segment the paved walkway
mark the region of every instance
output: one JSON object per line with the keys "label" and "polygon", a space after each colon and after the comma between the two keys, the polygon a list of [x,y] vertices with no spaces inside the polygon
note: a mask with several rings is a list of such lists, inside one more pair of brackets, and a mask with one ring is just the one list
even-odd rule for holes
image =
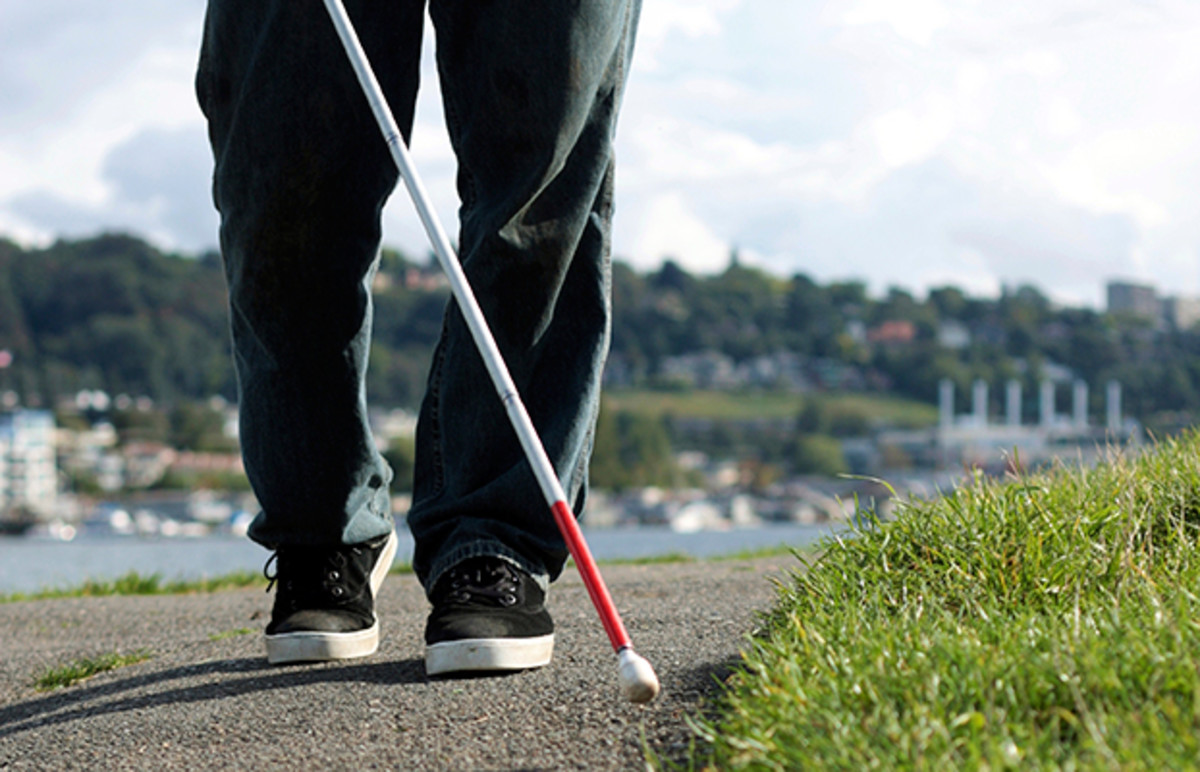
{"label": "paved walkway", "polygon": [[[615,659],[574,568],[553,586],[548,604],[557,624],[556,659],[548,668],[501,677],[431,680],[423,674],[421,635],[427,602],[412,576],[393,576],[383,585],[378,603],[384,634],[379,653],[370,658],[334,664],[270,667],[265,663],[261,633],[271,598],[259,589],[200,595],[47,600],[0,605],[0,769],[260,769],[379,769],[430,770],[642,769],[644,742],[661,755],[677,756],[690,737],[683,718],[715,691],[714,680],[732,662],[754,622],[754,609],[768,608],[774,596],[770,578],[796,566],[794,559],[782,557],[755,561],[606,567],[603,572],[637,647],[656,667],[665,692],[648,707],[624,703],[618,693]],[[36,675],[84,657],[149,650],[152,658],[49,693],[35,691]]]}

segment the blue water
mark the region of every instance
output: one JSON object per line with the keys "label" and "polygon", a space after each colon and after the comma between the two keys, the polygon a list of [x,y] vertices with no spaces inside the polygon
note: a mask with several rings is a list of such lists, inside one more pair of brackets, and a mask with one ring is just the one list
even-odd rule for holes
{"label": "blue water", "polygon": [[[270,553],[244,538],[223,535],[194,538],[151,538],[84,535],[69,542],[29,537],[0,537],[0,593],[27,592],[41,589],[74,586],[87,579],[110,580],[130,571],[160,575],[165,579],[195,579],[242,570],[260,571]],[[809,546],[834,531],[829,525],[776,525],[680,534],[665,528],[642,527],[586,531],[586,538],[593,555],[599,560],[647,557],[678,553],[699,557],[713,557],[747,550],[785,545],[795,547]],[[397,561],[410,561],[413,544],[408,532],[401,530]]]}

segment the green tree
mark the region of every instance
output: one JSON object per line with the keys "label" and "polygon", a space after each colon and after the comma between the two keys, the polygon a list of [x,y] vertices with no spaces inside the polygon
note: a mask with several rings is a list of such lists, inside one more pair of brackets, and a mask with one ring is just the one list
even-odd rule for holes
{"label": "green tree", "polygon": [[403,492],[411,492],[413,488],[413,478],[415,466],[415,438],[407,437],[393,439],[383,455],[385,460],[393,470],[394,475],[392,486],[392,490]]}
{"label": "green tree", "polygon": [[816,434],[801,434],[796,437],[791,460],[795,473],[828,476],[835,476],[846,472],[848,469],[839,440],[832,437]]}
{"label": "green tree", "polygon": [[118,435],[119,443],[123,445],[133,442],[148,442],[167,443],[170,435],[170,423],[166,414],[156,409],[127,408],[113,411],[110,416],[113,425]]}
{"label": "green tree", "polygon": [[180,449],[204,452],[231,452],[237,450],[237,442],[224,435],[225,421],[224,414],[205,403],[194,401],[181,401],[168,412],[169,437],[168,441],[171,446]]}
{"label": "green tree", "polygon": [[799,353],[827,356],[834,352],[836,345],[836,336],[842,327],[840,313],[835,307],[828,293],[805,274],[797,274],[792,278],[785,302],[784,324],[788,334],[788,348]]}
{"label": "green tree", "polygon": [[653,485],[669,487],[681,483],[682,476],[675,462],[669,436],[663,421],[638,412],[607,410],[603,405],[598,419],[589,474],[590,480],[596,487],[617,490],[633,487]]}

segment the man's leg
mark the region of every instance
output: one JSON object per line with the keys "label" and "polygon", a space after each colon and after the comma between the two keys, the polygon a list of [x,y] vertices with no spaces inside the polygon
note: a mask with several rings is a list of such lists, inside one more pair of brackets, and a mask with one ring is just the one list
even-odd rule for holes
{"label": "man's leg", "polygon": [[[215,158],[214,198],[221,215],[221,243],[230,295],[231,324],[240,395],[241,440],[247,471],[262,509],[249,530],[252,539],[278,552],[276,612],[268,629],[268,648],[283,641],[284,651],[270,651],[274,660],[320,658],[322,640],[348,643],[325,652],[331,656],[351,656],[374,648],[373,594],[395,549],[388,490],[391,472],[373,445],[367,424],[364,381],[372,312],[369,283],[376,264],[380,234],[379,211],[397,176],[321,3],[290,0],[210,0],[196,88],[207,119]],[[364,45],[377,63],[383,84],[406,130],[410,127],[417,80],[422,19],[422,0],[382,3],[352,2],[349,10],[364,31]]]}
{"label": "man's leg", "polygon": [[[535,425],[577,512],[582,508],[602,370],[610,332],[610,230],[613,184],[613,135],[639,8],[639,0],[538,0],[515,5],[475,0],[432,0],[431,12],[438,37],[438,56],[448,127],[460,165],[458,183],[462,203],[460,249],[464,268]],[[414,505],[408,519],[416,541],[414,565],[436,608],[426,635],[431,647],[470,638],[471,617],[487,618],[489,604],[500,604],[518,632],[506,634],[504,621],[487,637],[551,638],[549,618],[539,606],[546,585],[562,571],[568,553],[461,317],[452,304],[435,356],[418,429]],[[500,660],[471,664],[451,658],[434,669],[494,669],[506,667]],[[515,667],[545,664],[549,647],[511,661]],[[511,606],[531,606],[523,617]]]}

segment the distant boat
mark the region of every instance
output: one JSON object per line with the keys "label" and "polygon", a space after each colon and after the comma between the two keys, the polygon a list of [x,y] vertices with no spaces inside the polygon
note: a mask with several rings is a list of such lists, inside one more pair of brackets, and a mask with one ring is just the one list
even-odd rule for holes
{"label": "distant boat", "polygon": [[31,511],[22,507],[14,507],[0,515],[0,536],[24,536],[38,521]]}
{"label": "distant boat", "polygon": [[27,533],[33,526],[33,522],[25,522],[5,520],[0,520],[0,537],[21,536]]}
{"label": "distant boat", "polygon": [[669,525],[672,530],[678,533],[693,533],[704,530],[728,530],[731,525],[729,521],[723,517],[720,508],[708,500],[701,500],[687,503],[678,509],[670,518]]}
{"label": "distant boat", "polygon": [[61,520],[55,520],[47,522],[39,523],[31,530],[29,535],[34,538],[40,538],[61,541],[71,541],[78,535],[78,530],[75,525]]}

